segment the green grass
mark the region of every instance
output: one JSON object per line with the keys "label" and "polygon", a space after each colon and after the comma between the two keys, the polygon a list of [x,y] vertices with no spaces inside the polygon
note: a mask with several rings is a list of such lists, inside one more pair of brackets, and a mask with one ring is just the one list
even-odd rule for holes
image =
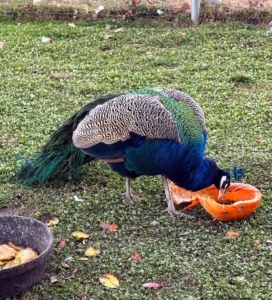
{"label": "green grass", "polygon": [[[272,244],[266,241],[272,239],[271,173],[272,159],[272,98],[271,94],[272,74],[272,35],[267,35],[265,29],[239,23],[203,25],[199,27],[182,29],[174,24],[122,23],[113,23],[110,32],[104,28],[109,22],[81,23],[73,28],[64,23],[1,22],[0,39],[5,45],[0,52],[0,119],[0,209],[16,209],[18,215],[29,215],[43,221],[56,216],[61,222],[53,228],[55,239],[54,251],[48,263],[46,273],[42,281],[24,294],[25,299],[123,299],[195,299],[272,299],[271,279]],[[194,222],[178,217],[174,223],[169,216],[160,213],[165,207],[163,188],[159,177],[141,177],[133,182],[133,192],[141,197],[141,203],[133,205],[119,196],[124,190],[124,181],[100,161],[82,169],[79,181],[58,180],[41,187],[25,188],[9,181],[14,172],[17,158],[21,155],[30,156],[42,146],[52,131],[62,124],[64,120],[83,105],[102,94],[129,91],[137,88],[162,86],[180,89],[188,93],[200,103],[205,111],[209,135],[207,155],[214,158],[220,167],[230,169],[235,166],[242,166],[246,171],[245,181],[258,187],[263,192],[263,202],[259,209],[247,219],[230,223],[211,222],[212,218],[200,206],[189,212],[197,218]],[[120,287],[114,291],[104,288],[98,281],[99,276],[110,271],[120,279]],[[100,255],[85,262],[78,260],[89,245],[102,250]],[[78,229],[88,232],[90,237],[85,244],[75,241],[70,232]],[[118,232],[113,233],[101,230],[100,221],[116,222],[119,226]],[[142,284],[150,281],[164,282],[165,287],[159,290],[143,289]],[[242,232],[242,236],[232,241],[225,236],[230,227]],[[75,257],[69,270],[61,268],[61,261],[70,256]],[[61,239],[67,240],[67,246],[61,250],[55,247]],[[143,257],[138,263],[132,262],[135,250]],[[54,39],[52,44],[41,43],[42,35]],[[51,284],[49,279],[57,275],[58,282]],[[110,40],[103,40],[106,34],[114,35]],[[124,32],[112,32],[119,27],[124,27]],[[85,201],[79,203],[74,200],[75,195]],[[154,220],[160,223],[156,226],[150,224]]]}

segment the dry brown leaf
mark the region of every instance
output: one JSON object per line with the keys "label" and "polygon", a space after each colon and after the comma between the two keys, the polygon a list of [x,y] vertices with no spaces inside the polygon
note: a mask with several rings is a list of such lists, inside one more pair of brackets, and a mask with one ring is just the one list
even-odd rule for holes
{"label": "dry brown leaf", "polygon": [[59,223],[59,219],[55,217],[55,218],[52,219],[47,221],[45,224],[46,225],[50,227],[50,226],[57,225]]}
{"label": "dry brown leaf", "polygon": [[2,49],[4,45],[4,43],[2,42],[0,42],[0,49]]}
{"label": "dry brown leaf", "polygon": [[108,230],[112,232],[116,232],[118,229],[118,225],[115,223],[110,224],[109,222],[105,222],[101,221],[100,223],[100,227],[105,230]]}
{"label": "dry brown leaf", "polygon": [[104,38],[104,40],[107,40],[113,37],[112,35],[105,35]]}
{"label": "dry brown leaf", "polygon": [[79,260],[82,261],[87,261],[89,259],[86,257],[80,257]]}
{"label": "dry brown leaf", "polygon": [[105,29],[108,30],[110,30],[112,26],[110,25],[106,25]]}
{"label": "dry brown leaf", "polygon": [[66,245],[66,241],[65,240],[61,240],[57,246],[57,248],[64,248]]}
{"label": "dry brown leaf", "polygon": [[68,23],[68,26],[72,27],[76,27],[77,26],[73,23]]}
{"label": "dry brown leaf", "polygon": [[118,229],[118,225],[116,223],[112,223],[109,227],[109,231],[114,232],[116,232]]}
{"label": "dry brown leaf", "polygon": [[51,284],[58,282],[57,276],[52,276],[50,279]]}
{"label": "dry brown leaf", "polygon": [[255,241],[254,239],[254,243],[258,245],[260,244],[260,240],[256,239]]}
{"label": "dry brown leaf", "polygon": [[70,267],[70,265],[66,264],[68,263],[62,262],[61,265],[64,269],[69,269]]}
{"label": "dry brown leaf", "polygon": [[182,7],[180,6],[176,6],[178,7],[174,7],[172,10],[173,13],[178,13],[182,11]]}
{"label": "dry brown leaf", "polygon": [[135,251],[134,254],[135,254],[133,260],[133,261],[137,262],[141,260],[141,256]]}
{"label": "dry brown leaf", "polygon": [[93,247],[89,247],[85,252],[85,256],[89,257],[90,256],[96,256],[96,255],[100,254],[100,250],[98,249],[94,249]]}
{"label": "dry brown leaf", "polygon": [[101,284],[107,287],[112,288],[117,288],[119,285],[119,281],[113,274],[109,273],[105,274],[99,277],[99,280]]}
{"label": "dry brown leaf", "polygon": [[119,28],[113,31],[116,32],[124,32],[124,28],[122,27]]}
{"label": "dry brown leaf", "polygon": [[90,235],[86,233],[79,231],[74,231],[73,233],[72,231],[72,236],[78,239],[87,239]]}
{"label": "dry brown leaf", "polygon": [[109,222],[105,222],[101,221],[100,223],[100,227],[105,230],[108,230],[110,225],[110,223]]}
{"label": "dry brown leaf", "polygon": [[161,288],[165,285],[163,283],[151,282],[143,284],[143,287],[148,288],[152,288],[156,289]]}
{"label": "dry brown leaf", "polygon": [[227,233],[227,237],[230,238],[234,238],[234,239],[240,236],[241,235],[241,231],[239,231],[235,232],[232,228],[230,228]]}

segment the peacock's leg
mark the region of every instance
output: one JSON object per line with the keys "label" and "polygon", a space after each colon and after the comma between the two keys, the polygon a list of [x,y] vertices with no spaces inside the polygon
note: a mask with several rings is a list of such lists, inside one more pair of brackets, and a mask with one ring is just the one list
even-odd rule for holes
{"label": "peacock's leg", "polygon": [[173,219],[175,219],[175,216],[178,215],[178,214],[190,219],[194,219],[196,217],[188,215],[180,211],[178,211],[176,210],[172,201],[170,193],[168,184],[167,179],[165,176],[162,176],[162,182],[165,190],[167,205],[167,209],[162,211],[163,212],[168,212]]}
{"label": "peacock's leg", "polygon": [[131,179],[128,177],[126,177],[126,192],[122,194],[122,195],[133,203],[134,203],[135,200],[139,200],[139,197],[135,195],[132,194],[131,189]]}

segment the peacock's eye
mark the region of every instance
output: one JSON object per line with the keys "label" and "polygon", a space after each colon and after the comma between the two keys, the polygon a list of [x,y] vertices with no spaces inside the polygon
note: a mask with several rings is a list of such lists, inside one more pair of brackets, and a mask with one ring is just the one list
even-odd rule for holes
{"label": "peacock's eye", "polygon": [[220,181],[220,188],[227,189],[229,187],[230,183],[228,178],[226,178],[228,177],[224,175],[224,177],[223,175]]}

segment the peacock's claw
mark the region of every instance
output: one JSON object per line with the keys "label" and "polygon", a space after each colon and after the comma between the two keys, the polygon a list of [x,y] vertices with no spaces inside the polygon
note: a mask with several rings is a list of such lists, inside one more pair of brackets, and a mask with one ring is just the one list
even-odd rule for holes
{"label": "peacock's claw", "polygon": [[140,202],[138,201],[140,200],[138,196],[131,193],[130,191],[130,193],[124,192],[126,193],[122,193],[121,195],[128,200],[133,204],[136,202]]}
{"label": "peacock's claw", "polygon": [[167,213],[165,212],[169,213],[169,214],[175,221],[175,217],[178,215],[181,215],[186,218],[191,219],[195,219],[195,217],[184,213],[180,211],[174,210],[168,208],[164,210],[163,209],[162,213]]}

